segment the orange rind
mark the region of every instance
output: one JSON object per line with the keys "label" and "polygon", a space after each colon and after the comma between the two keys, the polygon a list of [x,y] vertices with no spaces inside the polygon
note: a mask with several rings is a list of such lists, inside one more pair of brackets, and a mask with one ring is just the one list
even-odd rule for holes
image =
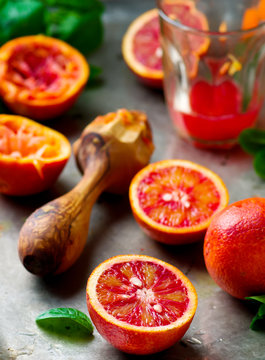
{"label": "orange rind", "polygon": [[20,116],[0,114],[0,193],[17,196],[34,194],[42,191],[50,187],[56,180],[66,164],[71,154],[71,145],[64,135],[52,129],[42,125],[36,122]]}
{"label": "orange rind", "polygon": [[134,216],[139,225],[146,234],[157,241],[173,245],[190,243],[202,239],[214,215],[228,204],[229,195],[226,187],[222,180],[219,176],[209,169],[193,162],[185,160],[164,160],[147,166],[136,174],[131,183],[129,191],[129,196],[131,208]]}
{"label": "orange rind", "polygon": [[175,267],[155,258],[143,255],[119,255],[104,261],[93,271],[88,280],[87,287],[87,303],[90,316],[99,333],[112,345],[122,351],[133,354],[152,354],[168,348],[181,339],[189,327],[194,316],[197,306],[197,295],[194,287],[186,276]]}
{"label": "orange rind", "polygon": [[61,40],[42,35],[33,35],[13,39],[3,45],[0,49],[0,94],[6,104],[14,113],[38,120],[46,120],[60,115],[69,109],[74,103],[83,89],[89,77],[89,66],[85,58],[80,52]]}

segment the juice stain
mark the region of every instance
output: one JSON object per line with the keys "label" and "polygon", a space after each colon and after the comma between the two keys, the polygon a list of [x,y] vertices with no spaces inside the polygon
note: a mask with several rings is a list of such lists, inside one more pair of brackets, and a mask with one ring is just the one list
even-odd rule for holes
{"label": "juice stain", "polygon": [[2,222],[0,224],[0,239],[2,235],[2,234],[9,229],[11,225],[10,222],[6,221]]}

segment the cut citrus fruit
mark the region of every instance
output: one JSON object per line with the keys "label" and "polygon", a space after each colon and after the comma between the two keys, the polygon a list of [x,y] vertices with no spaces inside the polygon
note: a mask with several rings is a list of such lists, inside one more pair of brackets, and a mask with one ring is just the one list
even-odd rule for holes
{"label": "cut citrus fruit", "polygon": [[146,12],[133,21],[129,27],[123,38],[122,45],[122,52],[124,59],[128,66],[138,77],[144,83],[153,87],[161,88],[163,83],[162,56],[162,50],[159,39],[160,33],[158,12],[157,9],[153,9]]}
{"label": "cut citrus fruit", "polygon": [[69,158],[71,153],[71,145],[64,135],[56,131],[24,117],[13,115],[2,115],[0,117],[0,193],[11,195],[27,195],[37,193],[46,189],[53,184],[61,172]]}
{"label": "cut citrus fruit", "polygon": [[0,93],[8,107],[17,114],[40,120],[48,119],[60,115],[71,107],[86,84],[89,74],[89,67],[85,59],[81,53],[63,41],[42,35],[35,35],[17,38],[10,41],[3,45],[0,49]]}
{"label": "cut citrus fruit", "polygon": [[215,216],[208,229],[205,237],[204,246],[204,257],[206,266],[209,273],[215,282],[225,291],[235,297],[242,299],[249,296],[265,294],[265,269],[264,265],[265,247],[265,237],[264,233],[265,221],[265,199],[259,197],[241,200],[230,205]]}
{"label": "cut citrus fruit", "polygon": [[[162,54],[162,49],[160,43],[160,34],[159,15],[157,9],[152,9],[142,14],[131,23],[123,38],[122,45],[122,52],[124,59],[128,66],[138,77],[144,83],[153,87],[161,88],[163,83]],[[173,0],[165,0],[161,6],[164,11],[171,19],[178,20],[185,25],[201,30],[208,30],[208,25],[206,17],[199,11],[195,7],[193,1]],[[189,52],[184,50],[188,72],[191,77],[195,75],[198,67],[199,55],[205,53],[209,46],[209,39],[199,35],[193,34],[188,34],[189,46]],[[188,52],[192,55],[191,59],[188,58]]]}
{"label": "cut citrus fruit", "polygon": [[[195,33],[194,30],[204,31],[208,31],[209,27],[207,19],[205,15],[200,11],[196,9],[194,1],[184,0],[160,0],[160,6],[162,10],[170,19],[175,20],[179,22],[183,25],[193,30],[192,32],[187,31],[187,33],[182,34],[183,38],[180,42],[181,45],[183,41],[188,43],[186,51],[199,55],[204,54],[208,49],[210,42],[209,38],[205,34]],[[179,37],[179,30],[174,32],[175,37]],[[186,52],[182,50],[183,53]]]}
{"label": "cut citrus fruit", "polygon": [[197,297],[195,289],[187,277],[175,267],[152,257],[141,255],[121,255],[109,259],[102,263],[94,270],[88,280],[87,287],[87,303],[90,316],[100,334],[115,347],[125,352],[135,354],[150,354],[164,350],[180,340],[188,329],[193,318],[197,307]]}
{"label": "cut citrus fruit", "polygon": [[136,220],[145,233],[152,238],[161,242],[169,244],[184,244],[196,241],[201,239],[210,223],[213,216],[227,205],[228,201],[228,192],[223,182],[217,174],[204,167],[189,161],[183,160],[165,160],[151,164],[147,166],[136,174],[131,183],[129,193],[130,202],[133,214]]}

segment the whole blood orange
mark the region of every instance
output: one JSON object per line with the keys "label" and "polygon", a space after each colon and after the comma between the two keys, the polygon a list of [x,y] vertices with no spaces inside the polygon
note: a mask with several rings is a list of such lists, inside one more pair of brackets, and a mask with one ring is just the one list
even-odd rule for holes
{"label": "whole blood orange", "polygon": [[[123,57],[128,66],[144,84],[161,89],[163,82],[162,57],[162,49],[160,43],[160,34],[159,15],[157,9],[151,9],[138,17],[130,24],[123,38],[122,45],[122,51]],[[186,26],[191,26],[197,29],[204,30],[208,30],[208,23],[206,17],[201,12],[196,9],[193,1],[185,0],[165,0],[161,6],[164,12],[173,20],[178,20]],[[191,46],[191,55],[187,61],[188,72],[190,76],[194,76],[198,65],[199,55],[205,52],[209,46],[209,40],[200,36],[190,35],[189,42]]]}
{"label": "whole blood orange", "polygon": [[189,161],[183,160],[165,160],[151,164],[147,166],[136,174],[131,183],[129,191],[129,198],[133,214],[136,220],[145,233],[156,240],[164,243],[173,244],[184,244],[196,241],[201,239],[209,225],[215,213],[224,208],[228,202],[228,192],[223,182],[217,174],[204,167]]}
{"label": "whole blood orange", "polygon": [[235,297],[242,299],[248,296],[265,294],[265,269],[264,265],[265,251],[265,199],[256,197],[242,200],[230,205],[225,209],[214,217],[206,233],[204,245],[204,257],[206,266],[210,275],[217,284],[225,291]]}
{"label": "whole blood orange", "polygon": [[53,184],[61,172],[69,158],[71,153],[71,145],[65,136],[54,130],[26,118],[14,115],[2,115],[0,117],[0,193],[11,195],[27,195],[37,193],[46,189]]}
{"label": "whole blood orange", "polygon": [[89,277],[87,285],[87,304],[91,318],[100,334],[115,347],[125,352],[135,354],[150,354],[164,350],[180,340],[187,330],[194,316],[197,306],[197,297],[195,289],[186,276],[175,267],[152,257],[140,255],[120,255],[107,260],[98,266]]}
{"label": "whole blood orange", "polygon": [[60,115],[71,107],[84,87],[88,79],[89,73],[89,67],[85,59],[81,53],[61,40],[41,35],[35,35],[17,38],[10,41],[3,45],[0,49],[0,94],[7,105],[11,110],[18,114],[41,120],[52,118]]}

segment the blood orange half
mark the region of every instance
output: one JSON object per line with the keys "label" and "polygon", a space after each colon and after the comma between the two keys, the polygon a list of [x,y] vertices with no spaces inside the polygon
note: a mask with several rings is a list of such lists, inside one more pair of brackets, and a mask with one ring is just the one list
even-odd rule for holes
{"label": "blood orange half", "polygon": [[158,13],[157,9],[153,9],[146,12],[133,21],[129,27],[123,38],[122,45],[122,52],[124,59],[128,66],[138,77],[144,84],[154,87],[161,88],[163,83],[162,56],[162,50],[159,39],[160,33]]}
{"label": "blood orange half", "polygon": [[[154,87],[161,88],[163,83],[162,54],[162,49],[160,43],[160,34],[159,15],[157,9],[152,9],[142,14],[131,23],[123,38],[122,45],[122,52],[124,59],[128,66],[144,84]],[[201,12],[196,9],[193,1],[173,0],[164,0],[161,6],[163,10],[171,19],[179,21],[185,25],[202,30],[208,30],[208,23],[206,17]],[[187,59],[187,66],[189,75],[193,77],[196,73],[199,59],[199,55],[205,53],[209,46],[209,39],[190,33],[189,38],[191,59]],[[186,53],[184,57],[188,57]]]}
{"label": "blood orange half", "polygon": [[129,193],[130,203],[135,219],[146,234],[158,241],[170,244],[184,244],[196,241],[201,239],[209,225],[214,215],[228,204],[228,192],[223,182],[219,176],[207,168],[186,160],[165,160],[149,165],[136,174],[131,183]]}
{"label": "blood orange half", "polygon": [[60,115],[70,108],[79,96],[85,85],[89,76],[89,66],[86,60],[82,54],[71,46],[63,41],[42,35],[33,35],[13,39],[3,45],[0,49],[0,94],[9,108],[16,113],[21,115],[40,120],[49,119]]}
{"label": "blood orange half", "polygon": [[15,115],[10,115],[0,114],[0,193],[17,196],[34,194],[42,191],[50,187],[57,179],[71,155],[71,145],[67,138],[62,134],[27,118]]}
{"label": "blood orange half", "polygon": [[122,255],[108,259],[97,267],[92,273],[88,280],[87,287],[87,304],[91,318],[100,334],[115,347],[125,352],[135,354],[149,354],[161,351],[169,347],[182,338],[189,326],[194,316],[197,306],[197,295],[195,289],[187,277],[175,267],[152,257],[140,255]]}

